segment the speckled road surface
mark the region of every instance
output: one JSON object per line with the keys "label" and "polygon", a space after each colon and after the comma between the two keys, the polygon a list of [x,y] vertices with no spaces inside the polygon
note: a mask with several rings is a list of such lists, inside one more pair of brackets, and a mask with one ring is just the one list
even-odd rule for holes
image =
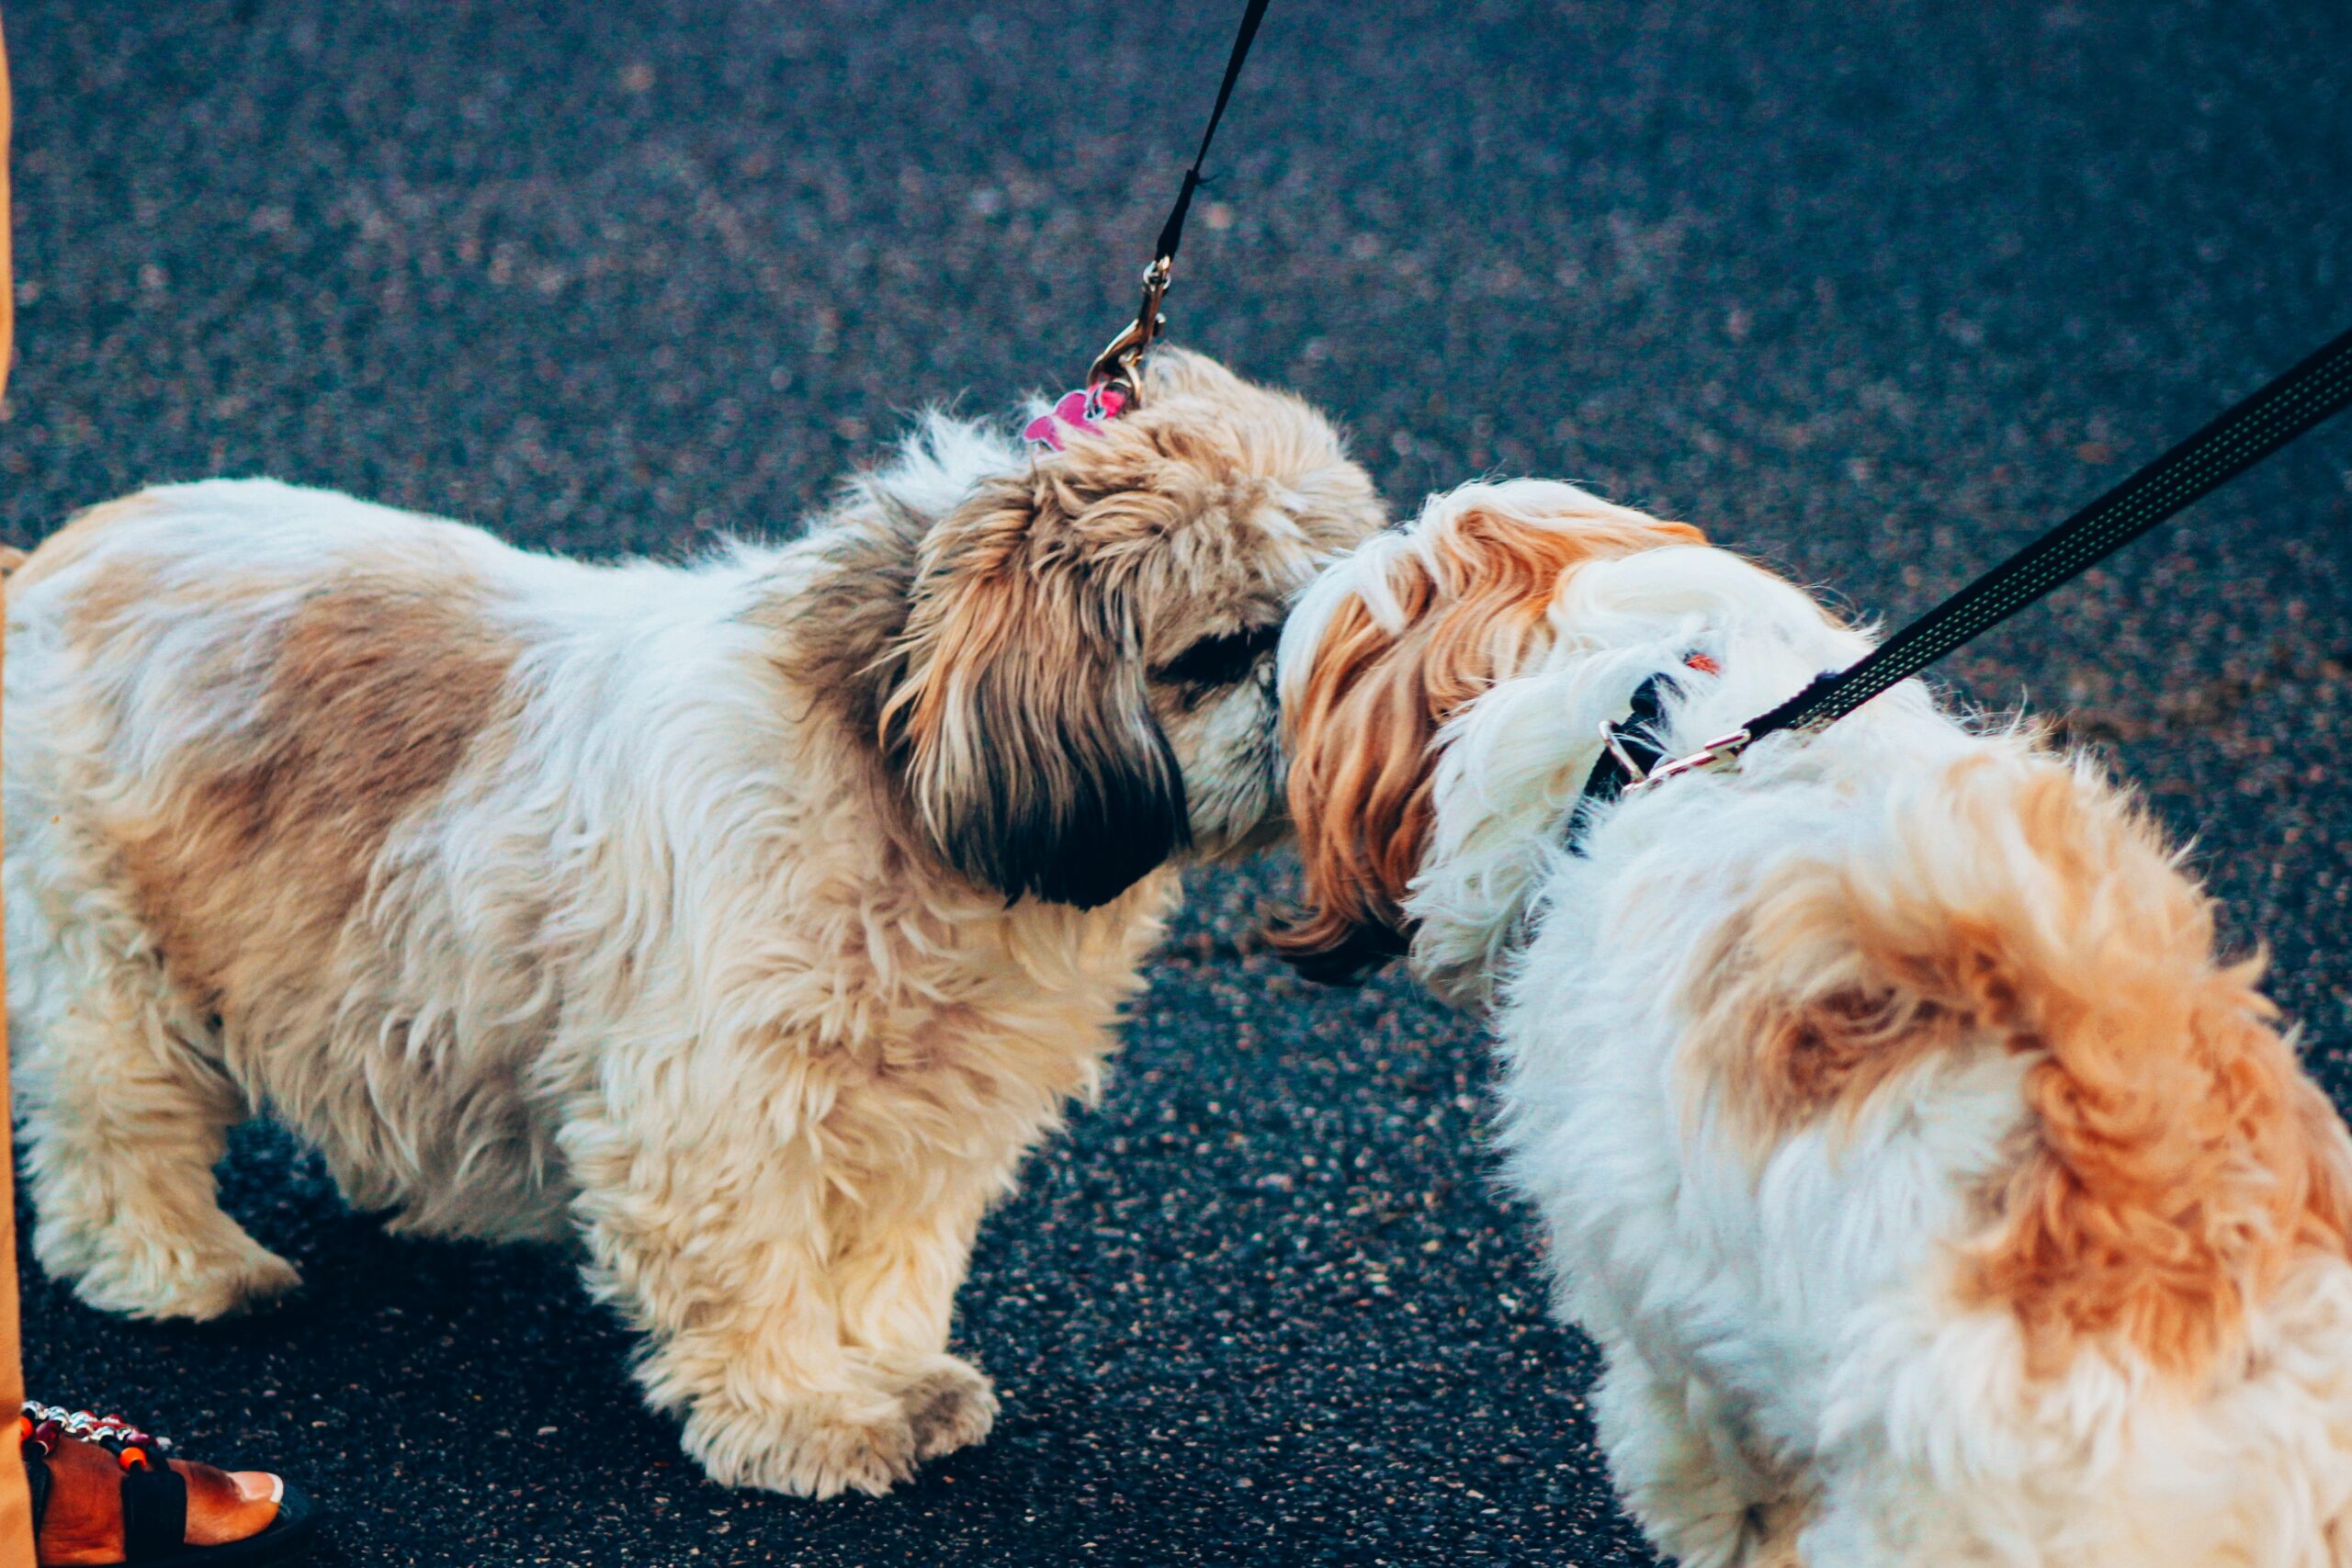
{"label": "speckled road surface", "polygon": [[[1235,3],[330,4],[328,0],[10,0],[6,13],[19,95],[21,365],[0,439],[0,532],[30,543],[75,507],[151,480],[264,472],[474,519],[523,541],[588,552],[684,552],[728,530],[779,534],[922,401],[992,410],[1069,383],[1117,322],[1225,51]],[[1334,408],[1396,503],[1482,471],[1563,474],[1710,529],[1878,613],[1914,611],[2352,320],[2352,10],[2339,2],[1329,3],[1285,0],[1235,104],[1170,308],[1180,335]],[[310,1280],[283,1310],[224,1328],[143,1327],[94,1316],[28,1269],[27,1357],[37,1388],[130,1408],[220,1457],[282,1461],[342,1509],[328,1562],[379,1564],[1606,1563],[1647,1562],[1590,1449],[1585,1346],[1545,1321],[1529,1226],[1488,1184],[1484,1043],[1392,977],[1350,995],[1291,982],[1250,934],[1288,874],[1282,861],[1201,876],[1109,1088],[987,1226],[957,1331],[1007,1398],[996,1437],[886,1500],[805,1504],[704,1484],[623,1381],[627,1341],[553,1255],[400,1242],[339,1208],[316,1167],[266,1133],[242,1134],[223,1178],[230,1205]],[[2067,711],[2139,778],[2278,971],[2277,988],[2334,1091],[2351,1095],[2352,429],[2315,437],[1949,670],[1975,699]]]}

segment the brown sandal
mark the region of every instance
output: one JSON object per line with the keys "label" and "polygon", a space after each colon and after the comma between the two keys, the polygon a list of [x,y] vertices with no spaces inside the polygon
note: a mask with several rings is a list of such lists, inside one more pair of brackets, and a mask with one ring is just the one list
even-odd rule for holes
{"label": "brown sandal", "polygon": [[[26,1403],[19,1422],[20,1445],[32,1495],[39,1560],[43,1568],[87,1568],[121,1562],[145,1568],[256,1568],[287,1561],[308,1548],[316,1533],[317,1511],[304,1494],[277,1477],[255,1472],[230,1472],[167,1457],[171,1445],[119,1418]],[[120,1502],[111,1514],[98,1499],[108,1478],[115,1478]],[[51,1503],[74,1497],[74,1518],[50,1519]],[[222,1539],[230,1529],[249,1525],[256,1515],[265,1522],[234,1539]]]}

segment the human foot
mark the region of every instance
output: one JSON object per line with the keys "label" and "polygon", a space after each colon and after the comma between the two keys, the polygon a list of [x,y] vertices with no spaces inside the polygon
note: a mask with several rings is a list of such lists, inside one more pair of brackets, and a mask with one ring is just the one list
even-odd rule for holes
{"label": "human foot", "polygon": [[209,1465],[163,1457],[166,1444],[123,1421],[28,1403],[19,1421],[20,1446],[34,1496],[39,1568],[87,1568],[128,1562],[166,1568],[276,1562],[296,1554],[306,1545],[316,1522],[307,1500],[274,1474],[251,1471],[228,1472]]}

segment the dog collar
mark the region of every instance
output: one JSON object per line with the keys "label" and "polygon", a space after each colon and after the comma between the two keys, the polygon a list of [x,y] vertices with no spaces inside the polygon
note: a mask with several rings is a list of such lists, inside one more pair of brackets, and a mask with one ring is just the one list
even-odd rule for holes
{"label": "dog collar", "polygon": [[[1580,840],[1593,815],[1601,807],[1617,800],[1631,786],[1647,779],[1668,753],[1660,737],[1665,702],[1682,691],[1674,670],[1661,670],[1646,677],[1633,692],[1625,718],[1600,726],[1604,749],[1588,775],[1578,801],[1569,819],[1566,846],[1572,854],[1583,855]],[[1681,668],[1705,674],[1720,674],[1720,664],[1706,653],[1693,652],[1683,657]]]}
{"label": "dog collar", "polygon": [[1067,433],[1094,434],[1102,423],[1120,415],[1129,404],[1128,391],[1115,382],[1098,382],[1087,388],[1063,393],[1049,412],[1032,420],[1023,430],[1023,439],[1033,445],[1061,451]]}

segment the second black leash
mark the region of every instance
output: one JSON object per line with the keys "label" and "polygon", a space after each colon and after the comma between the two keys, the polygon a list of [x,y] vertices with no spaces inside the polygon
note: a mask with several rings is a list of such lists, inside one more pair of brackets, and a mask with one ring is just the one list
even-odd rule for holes
{"label": "second black leash", "polygon": [[1158,237],[1153,259],[1144,276],[1142,300],[1136,318],[1095,359],[1087,378],[1090,389],[1116,385],[1130,402],[1136,396],[1134,371],[1139,357],[1166,325],[1160,310],[1193,197],[1202,181],[1204,162],[1271,0],[1249,0],[1223,75],[1216,98],[1192,164],[1185,172],[1177,198]]}
{"label": "second black leash", "polygon": [[1689,755],[1662,764],[1627,786],[1638,790],[1680,773],[1729,763],[1756,740],[1783,730],[1818,728],[1833,722],[2041,599],[2352,404],[2352,331],[2347,331],[1905,627],[1856,664],[1817,679],[1787,701]]}

